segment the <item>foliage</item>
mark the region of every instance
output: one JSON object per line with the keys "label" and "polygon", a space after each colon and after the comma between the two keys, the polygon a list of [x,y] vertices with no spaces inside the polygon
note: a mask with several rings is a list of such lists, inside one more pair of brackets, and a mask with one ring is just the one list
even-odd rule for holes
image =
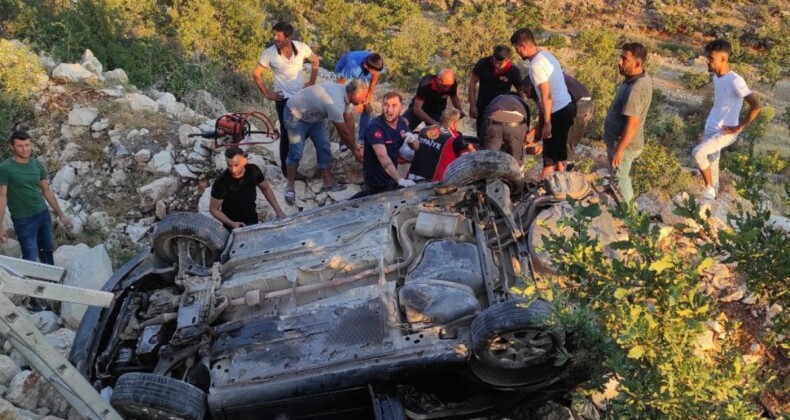
{"label": "foliage", "polygon": [[564,36],[556,34],[553,34],[548,37],[544,43],[545,47],[557,48],[561,48],[566,46],[566,40]]}
{"label": "foliage", "polygon": [[435,38],[436,33],[432,22],[419,15],[414,15],[407,18],[403,23],[399,32],[391,37],[380,37],[375,40],[372,49],[379,51],[385,58],[385,64],[387,68],[388,81],[400,86],[413,86],[423,75],[435,73],[447,65],[446,60],[425,60],[436,52]]}
{"label": "foliage", "polygon": [[594,106],[593,118],[589,127],[589,136],[600,138],[603,134],[603,124],[608,108],[614,97],[618,75],[616,65],[619,54],[617,37],[611,30],[601,28],[581,31],[574,40],[573,44],[580,52],[570,63],[571,73],[585,86],[590,90]]}
{"label": "foliage", "polygon": [[781,172],[786,164],[785,160],[778,151],[773,151],[762,155],[755,153],[754,142],[748,142],[747,150],[726,154],[722,161],[722,165],[737,177],[734,183],[737,192],[746,199],[753,202],[759,202],[761,199],[761,192],[773,174]]}
{"label": "foliage", "polygon": [[711,79],[709,74],[705,72],[688,71],[683,73],[680,77],[681,80],[687,88],[695,90],[699,89],[705,86],[710,83]]}
{"label": "foliage", "polygon": [[786,106],[781,116],[781,121],[785,124],[789,131],[790,129],[790,106]]}
{"label": "foliage", "polygon": [[456,78],[461,81],[466,80],[476,62],[481,58],[492,54],[494,45],[501,44],[509,44],[509,38],[514,29],[511,25],[506,9],[491,2],[485,2],[478,4],[468,4],[463,6],[452,15],[448,22],[448,28],[464,28],[464,31],[453,31],[453,41],[450,46],[452,54],[452,64],[456,71]]}
{"label": "foliage", "polygon": [[[681,255],[674,244],[661,244],[659,227],[650,224],[649,215],[637,213],[634,208],[624,208],[621,215],[627,229],[629,239],[612,243],[610,247],[623,253],[622,259],[610,259],[604,252],[598,239],[589,235],[588,226],[601,211],[595,203],[586,207],[576,204],[572,218],[561,220],[561,227],[570,227],[574,233],[569,237],[554,233],[544,243],[558,267],[559,274],[566,277],[571,300],[594,311],[595,316],[590,318],[618,345],[613,353],[605,355],[603,363],[620,381],[619,393],[607,414],[614,418],[686,418],[689,412],[700,418],[754,418],[757,411],[751,400],[764,384],[756,379],[756,364],[747,364],[741,359],[736,340],[739,326],[719,314],[718,308],[703,294],[699,279],[701,272],[714,261],[707,255]],[[705,324],[716,319],[728,332],[713,338],[716,344],[712,348],[703,345],[703,338],[712,335]]]}
{"label": "foliage", "polygon": [[[771,121],[776,117],[776,109],[770,106],[762,106],[760,113],[755,120],[750,123],[739,135],[739,140],[749,142],[754,142],[766,136],[766,135],[770,129]],[[741,114],[743,116],[747,113],[748,107],[744,106],[742,109]]]}
{"label": "foliage", "polygon": [[678,115],[660,111],[658,106],[651,106],[645,121],[645,137],[656,140],[656,143],[670,150],[676,150],[685,148],[691,144],[695,135],[699,134],[698,127]]}
{"label": "foliage", "polygon": [[31,108],[30,99],[34,93],[42,87],[42,80],[46,80],[46,75],[39,62],[37,55],[21,42],[0,39],[0,135],[4,138],[12,130],[13,125],[23,120],[31,114]]}
{"label": "foliage", "polygon": [[671,196],[681,191],[687,190],[692,181],[689,173],[683,170],[675,152],[660,144],[648,137],[645,142],[645,146],[639,158],[634,162],[631,174],[634,191],[636,195],[653,190],[660,190]]}
{"label": "foliage", "polygon": [[574,170],[583,173],[588,174],[592,173],[595,168],[596,163],[594,158],[589,157],[584,157],[576,161],[575,165]]}

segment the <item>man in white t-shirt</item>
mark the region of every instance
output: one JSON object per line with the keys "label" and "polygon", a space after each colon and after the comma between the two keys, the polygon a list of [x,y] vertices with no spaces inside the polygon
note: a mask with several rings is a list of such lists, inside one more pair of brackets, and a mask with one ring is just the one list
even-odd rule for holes
{"label": "man in white t-shirt", "polygon": [[[281,132],[280,141],[280,152],[281,168],[285,176],[286,166],[285,162],[289,148],[289,144],[283,114],[287,101],[304,87],[315,85],[319,66],[319,59],[306,44],[291,39],[293,32],[293,26],[285,22],[279,22],[272,27],[272,37],[274,44],[266,49],[261,55],[259,61],[252,74],[254,81],[265,98],[275,102]],[[263,73],[265,68],[270,68],[274,76],[274,89],[269,90],[263,80]],[[303,70],[305,59],[311,63],[311,72],[309,80],[305,85],[303,75]]]}
{"label": "man in white t-shirt", "polygon": [[542,179],[546,179],[553,171],[564,171],[567,158],[567,140],[570,129],[573,124],[576,112],[576,107],[567,88],[563,72],[560,64],[552,54],[537,47],[532,31],[527,28],[522,28],[513,33],[510,40],[516,51],[523,60],[530,60],[529,74],[530,79],[537,92],[537,101],[539,109],[539,124],[542,128],[536,132],[536,141],[543,139],[543,164]]}
{"label": "man in white t-shirt", "polygon": [[355,131],[352,106],[362,104],[367,97],[368,85],[360,79],[354,79],[345,85],[331,82],[308,87],[301,90],[288,101],[284,111],[284,119],[290,145],[286,161],[287,184],[284,199],[288,204],[293,205],[295,201],[295,182],[298,166],[303,154],[304,143],[309,136],[316,149],[317,167],[323,178],[323,191],[339,191],[345,189],[345,185],[339,185],[333,180],[331,172],[331,152],[329,136],[325,120],[331,120],[341,139],[352,152],[357,160],[362,162],[362,149],[356,143],[354,135]]}
{"label": "man in white t-shirt", "polygon": [[[761,106],[756,96],[747,86],[743,78],[730,69],[729,58],[732,52],[731,44],[724,40],[716,40],[707,44],[704,49],[709,71],[713,73],[714,95],[714,102],[706,123],[701,142],[693,149],[692,154],[702,173],[705,184],[705,188],[701,194],[702,198],[710,200],[715,199],[719,186],[719,160],[721,150],[735,142],[739,133],[760,114]],[[740,113],[744,100],[749,104],[749,111],[743,120],[739,121]]]}

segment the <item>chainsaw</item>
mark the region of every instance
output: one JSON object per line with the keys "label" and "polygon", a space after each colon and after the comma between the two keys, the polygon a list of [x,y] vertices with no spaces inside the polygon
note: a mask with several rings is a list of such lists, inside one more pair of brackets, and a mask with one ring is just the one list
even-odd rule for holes
{"label": "chainsaw", "polygon": [[[269,144],[279,140],[280,134],[269,117],[259,112],[256,111],[243,113],[232,113],[226,114],[217,119],[213,131],[191,134],[187,137],[200,137],[210,139],[214,139],[214,148],[242,145],[263,144]],[[256,142],[248,140],[252,134],[263,134],[272,139],[268,141],[258,141]],[[264,130],[253,130],[250,121],[252,117],[263,123]]]}

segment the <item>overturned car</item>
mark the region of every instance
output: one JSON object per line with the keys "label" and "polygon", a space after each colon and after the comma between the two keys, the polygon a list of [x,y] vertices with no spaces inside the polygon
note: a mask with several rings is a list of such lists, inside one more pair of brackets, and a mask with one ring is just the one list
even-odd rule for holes
{"label": "overturned car", "polygon": [[111,403],[124,417],[145,419],[384,418],[499,417],[517,406],[562,395],[582,380],[585,370],[569,362],[557,365],[555,355],[573,344],[564,330],[546,322],[552,305],[539,299],[527,303],[510,289],[532,281],[535,252],[530,252],[529,228],[542,211],[558,204],[568,194],[581,198],[592,193],[583,177],[571,174],[556,178],[546,193],[524,182],[515,159],[499,151],[482,151],[461,156],[448,168],[443,181],[340,203],[228,233],[217,221],[199,214],[172,213],[155,228],[152,248],[121,267],[103,288],[116,294],[115,305],[106,309],[90,308],[79,327],[70,360],[98,389],[111,394]]}

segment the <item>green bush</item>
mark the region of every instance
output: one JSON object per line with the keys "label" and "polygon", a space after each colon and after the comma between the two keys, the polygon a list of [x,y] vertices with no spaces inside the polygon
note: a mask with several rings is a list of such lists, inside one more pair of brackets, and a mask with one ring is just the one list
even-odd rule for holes
{"label": "green bush", "polygon": [[40,64],[37,55],[26,46],[18,41],[9,41],[5,39],[0,39],[0,137],[5,138],[10,132],[15,124],[30,117],[32,110],[31,97],[38,90],[44,87],[41,82],[46,80],[46,74]]}
{"label": "green bush", "polygon": [[680,77],[681,80],[687,88],[695,90],[699,89],[710,83],[711,79],[709,74],[705,72],[688,71],[683,73]]}
{"label": "green bush", "polygon": [[634,191],[637,195],[650,191],[659,191],[671,196],[681,191],[687,190],[691,184],[691,175],[682,169],[680,162],[674,152],[652,139],[648,138],[642,153],[634,163],[631,174]]}
{"label": "green bush", "polygon": [[562,48],[566,46],[566,41],[564,36],[556,34],[553,34],[548,37],[544,43],[545,47],[558,48]]}
{"label": "green bush", "polygon": [[[699,279],[702,271],[714,261],[704,253],[681,255],[676,244],[660,242],[660,228],[651,225],[649,215],[637,213],[632,207],[621,214],[630,239],[612,243],[611,247],[622,252],[622,259],[609,259],[597,238],[589,236],[588,226],[601,210],[597,205],[575,205],[573,217],[559,222],[574,232],[570,238],[556,234],[543,241],[567,284],[567,295],[574,306],[588,313],[588,325],[581,332],[598,343],[597,350],[606,352],[599,368],[609,369],[619,381],[619,393],[606,413],[612,418],[687,418],[691,412],[695,418],[754,418],[759,411],[752,400],[766,384],[757,377],[757,365],[742,361],[737,341],[738,325],[721,317],[714,301],[704,295]],[[707,325],[715,319],[726,334],[714,334]],[[597,327],[614,345],[590,333]]]}
{"label": "green bush", "polygon": [[478,4],[472,4],[464,5],[451,16],[447,26],[451,28],[465,28],[461,31],[453,31],[452,42],[446,46],[450,48],[452,53],[451,61],[456,72],[456,78],[460,81],[466,81],[475,63],[481,58],[492,54],[494,46],[501,43],[509,44],[509,38],[514,30],[506,9],[492,2],[485,2]]}
{"label": "green bush", "polygon": [[619,54],[619,45],[617,37],[611,30],[599,28],[581,31],[573,41],[573,45],[580,51],[568,65],[570,71],[578,80],[590,90],[594,106],[593,119],[590,124],[588,136],[594,138],[601,138],[603,134],[603,124],[609,106],[613,99],[619,74],[616,65]]}
{"label": "green bush", "polygon": [[786,164],[786,158],[782,156],[778,151],[773,151],[763,154],[755,153],[754,142],[749,141],[745,150],[736,151],[724,154],[721,163],[723,167],[736,176],[735,184],[736,190],[740,195],[748,200],[756,203],[762,201],[761,192],[774,174],[779,173],[783,170]]}

